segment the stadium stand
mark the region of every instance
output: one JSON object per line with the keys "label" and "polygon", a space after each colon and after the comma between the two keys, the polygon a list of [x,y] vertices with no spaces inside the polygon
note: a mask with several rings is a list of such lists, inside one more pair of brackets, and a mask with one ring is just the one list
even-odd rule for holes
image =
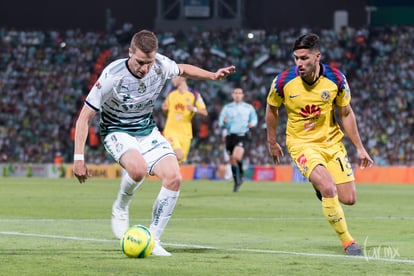
{"label": "stadium stand", "polygon": [[[246,99],[256,107],[259,117],[259,125],[252,133],[252,143],[246,153],[246,164],[273,164],[266,148],[266,136],[264,126],[264,110],[268,88],[275,74],[294,64],[291,54],[291,45],[300,32],[311,31],[318,33],[323,41],[323,62],[337,66],[347,75],[353,98],[352,103],[358,120],[363,141],[377,165],[414,165],[414,26],[386,26],[355,29],[344,29],[339,32],[329,29],[299,29],[269,30],[251,33],[245,29],[219,31],[159,33],[160,51],[180,62],[190,63],[213,69],[219,64],[235,64],[238,72],[225,82],[215,83],[194,81],[189,83],[202,93],[209,109],[209,121],[196,121],[194,144],[187,163],[216,165],[224,163],[224,146],[221,140],[221,132],[217,125],[217,117],[222,107],[230,98],[232,87],[241,86],[246,92]],[[0,28],[0,162],[22,162],[53,163],[57,153],[61,154],[65,162],[71,163],[73,152],[73,123],[88,91],[105,64],[126,54],[128,45],[119,42],[122,37],[129,37],[131,33],[119,33],[109,34],[77,30],[56,31],[20,30]],[[96,145],[96,139],[92,139],[85,158],[90,163],[112,163],[101,144]],[[156,113],[156,120],[162,128],[164,117],[161,111]],[[279,139],[283,145],[284,125],[280,125]],[[356,153],[353,147],[349,146],[349,154],[353,160]],[[283,164],[291,163],[286,153]],[[97,127],[97,119],[92,124]]]}

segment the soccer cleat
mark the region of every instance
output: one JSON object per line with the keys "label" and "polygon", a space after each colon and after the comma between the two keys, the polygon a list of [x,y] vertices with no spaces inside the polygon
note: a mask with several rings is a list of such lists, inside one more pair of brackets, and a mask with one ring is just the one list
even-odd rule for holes
{"label": "soccer cleat", "polygon": [[235,183],[234,185],[233,192],[238,192],[240,185],[237,184],[239,183]]}
{"label": "soccer cleat", "polygon": [[235,183],[234,187],[233,192],[238,192],[240,188],[240,187],[242,184],[242,182],[238,182],[236,183]]}
{"label": "soccer cleat", "polygon": [[126,231],[129,227],[129,211],[127,206],[126,209],[123,209],[118,206],[117,205],[117,201],[115,201],[112,208],[112,217],[111,222],[113,234],[114,234],[116,238],[121,239]]}
{"label": "soccer cleat", "polygon": [[235,183],[234,187],[233,192],[238,192],[240,188],[243,183],[243,177],[241,176]]}
{"label": "soccer cleat", "polygon": [[160,245],[160,241],[156,240],[154,244],[154,246],[151,255],[156,256],[171,256],[172,254],[167,251]]}
{"label": "soccer cleat", "polygon": [[362,252],[360,247],[354,240],[353,242],[344,248],[345,252],[346,255],[353,256],[362,256]]}

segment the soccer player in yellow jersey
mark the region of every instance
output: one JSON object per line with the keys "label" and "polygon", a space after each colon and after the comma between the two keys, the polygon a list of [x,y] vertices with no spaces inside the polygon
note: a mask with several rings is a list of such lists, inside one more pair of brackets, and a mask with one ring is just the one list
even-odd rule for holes
{"label": "soccer player in yellow jersey", "polygon": [[199,93],[189,87],[185,78],[181,76],[177,76],[172,79],[172,84],[176,89],[170,92],[167,96],[162,105],[163,112],[166,112],[167,116],[166,122],[164,127],[163,134],[170,143],[174,151],[179,162],[180,163],[184,162],[187,158],[190,148],[193,136],[192,127],[192,119],[195,114],[206,116],[208,115],[207,109],[202,97]]}
{"label": "soccer player in yellow jersey", "polygon": [[350,161],[342,141],[344,135],[335,116],[335,109],[337,109],[343,128],[356,148],[361,168],[372,166],[373,161],[365,149],[360,138],[354,113],[350,104],[351,98],[350,88],[345,77],[341,71],[326,64],[321,63],[320,41],[318,35],[310,33],[301,36],[294,42],[293,53],[296,66],[277,75],[273,81],[267,99],[266,117],[268,147],[275,163],[279,163],[283,153],[281,146],[277,141],[278,109],[283,103],[288,117],[286,131],[286,145],[291,157],[304,176],[306,176],[312,184],[322,202],[322,210],[325,217],[337,234],[347,255],[362,255],[361,249],[349,232],[347,226],[344,213],[340,203],[352,206],[356,201],[356,193],[355,180]]}

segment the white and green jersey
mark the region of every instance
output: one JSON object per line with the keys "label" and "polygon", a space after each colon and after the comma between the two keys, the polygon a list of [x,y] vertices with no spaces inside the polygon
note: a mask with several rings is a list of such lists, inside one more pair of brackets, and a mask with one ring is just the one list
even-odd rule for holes
{"label": "white and green jersey", "polygon": [[138,78],[130,72],[127,66],[127,59],[119,59],[111,63],[105,67],[102,73],[88,95],[85,102],[87,106],[100,113],[100,132],[102,137],[113,132],[125,132],[134,136],[144,136],[150,134],[156,124],[152,116],[154,105],[166,81],[179,74],[179,69],[177,64],[172,60],[167,57],[157,53],[155,58],[155,62],[146,76],[141,79]]}

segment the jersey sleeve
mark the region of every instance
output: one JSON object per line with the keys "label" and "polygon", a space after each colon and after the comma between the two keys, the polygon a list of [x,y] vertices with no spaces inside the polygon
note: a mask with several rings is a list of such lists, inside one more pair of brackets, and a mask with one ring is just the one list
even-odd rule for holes
{"label": "jersey sleeve", "polygon": [[250,109],[251,109],[249,117],[249,121],[250,123],[253,127],[257,126],[258,122],[258,118],[255,108],[251,105],[250,104]]}
{"label": "jersey sleeve", "polygon": [[342,74],[343,79],[342,81],[342,85],[338,88],[339,90],[337,96],[335,100],[336,105],[341,107],[349,105],[351,100],[351,93],[349,85],[345,76],[343,75]]}
{"label": "jersey sleeve", "polygon": [[109,97],[112,90],[114,86],[115,80],[107,71],[108,70],[104,70],[94,85],[91,89],[85,101],[86,104],[91,108],[96,111],[99,111],[101,106],[102,106],[106,99]]}
{"label": "jersey sleeve", "polygon": [[198,93],[194,96],[196,97],[195,101],[195,105],[197,109],[206,109],[206,105],[200,93]]}
{"label": "jersey sleeve", "polygon": [[224,119],[226,116],[227,110],[227,106],[224,106],[222,110],[219,115],[219,117],[218,124],[220,128],[224,128],[225,126]]}
{"label": "jersey sleeve", "polygon": [[272,106],[279,107],[282,105],[283,101],[283,93],[282,89],[284,89],[279,85],[280,83],[280,75],[277,75],[273,80],[270,88],[268,94],[267,99],[267,103]]}
{"label": "jersey sleeve", "polygon": [[167,79],[170,79],[174,77],[179,75],[180,71],[178,66],[176,62],[165,56],[161,54],[157,53],[156,56],[156,60],[160,65],[162,69],[162,71],[165,75]]}

